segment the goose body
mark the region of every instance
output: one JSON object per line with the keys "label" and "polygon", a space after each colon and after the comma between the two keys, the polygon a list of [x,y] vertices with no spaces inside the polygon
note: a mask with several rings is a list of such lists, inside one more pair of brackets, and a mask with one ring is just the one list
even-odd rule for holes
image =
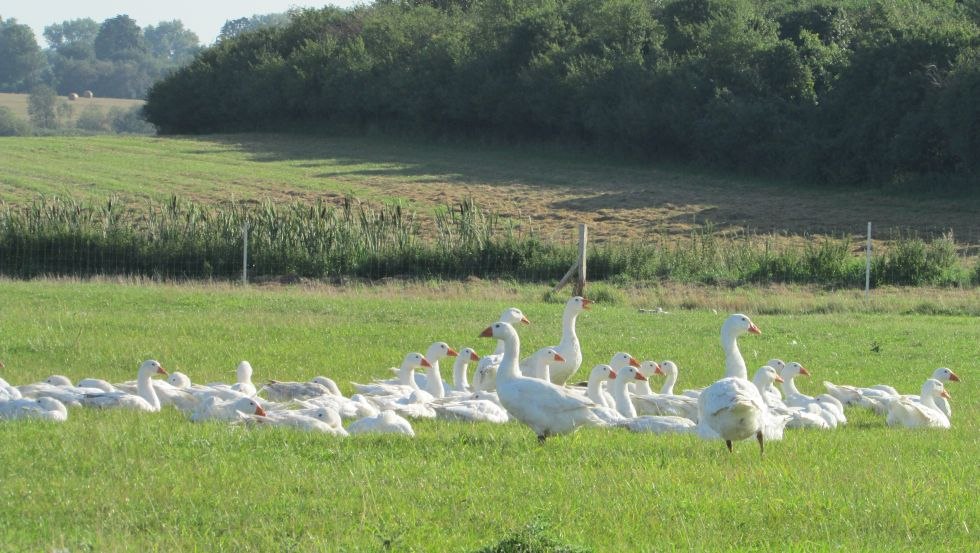
{"label": "goose body", "polygon": [[830,395],[826,401],[801,393],[795,386],[795,377],[800,376],[809,376],[810,372],[797,362],[790,362],[784,366],[780,373],[782,380],[782,390],[785,397],[784,401],[787,406],[808,409],[820,415],[834,428],[839,424],[846,424],[847,420],[842,409]]}
{"label": "goose body", "polygon": [[360,394],[356,394],[348,398],[337,395],[324,395],[318,396],[304,400],[297,400],[301,405],[308,408],[317,407],[325,407],[333,410],[337,412],[343,420],[354,420],[366,417],[376,416],[380,413],[379,409],[364,396]]}
{"label": "goose body", "polygon": [[639,415],[679,416],[697,422],[698,418],[698,399],[689,396],[675,395],[673,389],[677,379],[678,371],[676,364],[669,360],[659,364],[652,362],[657,367],[653,370],[653,374],[666,374],[666,380],[659,393],[642,394],[638,393],[632,397],[632,402]]}
{"label": "goose body", "polygon": [[616,410],[624,419],[614,424],[634,432],[640,432],[660,434],[669,433],[691,433],[695,432],[696,424],[692,421],[683,417],[669,416],[637,416],[637,412],[629,396],[628,385],[630,381],[642,381],[647,378],[634,366],[626,366],[619,370],[612,382],[612,394],[615,402]]}
{"label": "goose body", "polygon": [[357,434],[382,433],[402,434],[407,436],[414,437],[415,433],[409,421],[402,417],[392,411],[384,411],[375,416],[365,417],[351,423],[347,428],[348,433],[352,435]]}
{"label": "goose body", "polygon": [[[903,396],[892,386],[881,384],[868,387],[859,387],[847,385],[838,385],[828,381],[822,382],[829,395],[835,398],[845,405],[853,405],[870,409],[879,414],[886,414],[889,410],[889,405],[892,400],[898,397],[907,397],[914,400],[920,399],[916,395]],[[943,382],[959,381],[960,379],[952,370],[946,367],[941,367],[934,370],[931,378]],[[937,397],[934,402],[936,406],[947,418],[951,418],[951,406],[945,397]]]}
{"label": "goose body", "polygon": [[415,378],[415,370],[424,367],[431,365],[422,354],[417,352],[413,352],[406,355],[398,370],[398,378],[393,381],[377,381],[371,384],[362,384],[351,382],[355,389],[359,394],[381,396],[394,394],[401,395],[409,394],[414,391],[420,389]]}
{"label": "goose body", "polygon": [[64,404],[56,399],[49,397],[42,397],[38,399],[19,398],[0,401],[0,420],[14,420],[27,418],[60,422],[66,421],[68,417],[68,411]]}
{"label": "goose body", "polygon": [[772,365],[766,365],[758,369],[754,377],[753,381],[767,405],[771,413],[788,417],[786,428],[795,428],[830,429],[835,426],[823,416],[818,405],[809,405],[805,408],[788,406],[779,398],[765,392],[772,388],[773,382],[782,382],[783,378]]}
{"label": "goose body", "polygon": [[233,421],[241,419],[239,413],[247,415],[257,415],[264,416],[268,414],[255,398],[244,397],[228,400],[224,400],[216,396],[210,396],[203,401],[190,416],[191,422],[216,421]]}
{"label": "goose body", "polygon": [[760,452],[764,452],[764,440],[769,439],[781,439],[786,420],[782,417],[771,418],[767,407],[759,391],[753,383],[747,379],[747,370],[737,344],[737,338],[746,333],[761,334],[759,328],[744,314],[735,314],[728,317],[722,326],[721,342],[726,355],[726,376],[703,389],[698,398],[698,434],[704,438],[721,437],[731,452],[733,442],[755,436],[760,446]]}
{"label": "goose body", "polygon": [[600,426],[605,424],[590,411],[596,404],[584,398],[577,397],[558,385],[522,375],[519,370],[520,340],[515,330],[509,323],[497,322],[484,330],[480,336],[496,338],[505,342],[504,355],[497,372],[497,392],[501,402],[509,414],[532,429],[542,443],[550,436],[573,432],[581,426]]}
{"label": "goose body", "polygon": [[148,412],[156,412],[160,410],[161,406],[159,398],[151,381],[151,377],[155,374],[167,375],[168,374],[157,360],[146,360],[139,366],[137,377],[137,394],[131,394],[123,391],[88,393],[83,395],[79,401],[83,406],[103,409],[108,408],[119,408],[136,410]]}
{"label": "goose body", "polygon": [[930,378],[923,384],[918,401],[905,397],[898,397],[889,402],[886,423],[891,426],[902,426],[910,428],[939,428],[943,429],[950,428],[950,420],[936,405],[935,398],[949,399],[949,395],[942,382],[936,379]]}
{"label": "goose body", "polygon": [[305,382],[300,382],[292,381],[286,382],[271,380],[257,392],[270,400],[270,401],[283,402],[308,399],[324,395],[335,395],[331,388],[315,380]]}

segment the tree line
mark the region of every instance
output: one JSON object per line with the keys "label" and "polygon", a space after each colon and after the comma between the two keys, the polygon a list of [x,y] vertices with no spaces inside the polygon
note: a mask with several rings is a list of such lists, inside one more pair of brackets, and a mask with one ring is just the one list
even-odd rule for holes
{"label": "tree line", "polygon": [[251,30],[218,42],[150,88],[144,114],[163,133],[200,133],[297,127],[406,131],[438,137],[470,137],[514,142],[553,141],[654,159],[677,160],[751,174],[794,178],[816,183],[864,184],[915,181],[980,189],[980,10],[975,2],[948,0],[906,2],[842,0],[791,1],[727,0],[382,0],[352,9],[325,8],[293,11],[287,25]]}
{"label": "tree line", "polygon": [[[42,49],[29,26],[18,23],[16,19],[0,19],[0,92],[30,92],[41,86],[50,87],[61,95],[91,91],[98,96],[116,98],[143,98],[150,85],[178,67],[191,61],[202,49],[198,36],[179,20],[164,21],[141,28],[129,15],[118,15],[99,23],[87,17],[53,24],[44,27],[43,36],[48,46]],[[226,21],[218,40],[225,40],[239,33],[268,26],[283,24],[289,20],[287,14],[270,14]]]}

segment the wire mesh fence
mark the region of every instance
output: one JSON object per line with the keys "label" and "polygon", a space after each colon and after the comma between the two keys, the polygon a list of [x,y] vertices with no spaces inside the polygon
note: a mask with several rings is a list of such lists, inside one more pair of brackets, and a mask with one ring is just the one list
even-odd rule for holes
{"label": "wire mesh fence", "polygon": [[[184,202],[175,197],[165,204],[125,207],[112,199],[97,205],[56,198],[40,199],[27,206],[0,207],[0,275],[22,279],[48,275],[81,277],[123,275],[168,280],[240,280],[245,274],[250,282],[284,278],[330,279],[344,277],[379,279],[390,277],[463,279],[473,277],[555,283],[579,257],[577,243],[544,241],[533,233],[516,231],[514,226],[469,201],[439,209],[423,226],[420,216],[396,204],[369,207],[348,197],[340,206],[316,203],[230,205],[219,207]],[[865,286],[865,253],[848,238],[813,238],[790,246],[767,235],[724,236],[705,224],[681,239],[659,235],[641,242],[605,242],[590,244],[588,251],[588,279],[665,280],[704,283],[806,283],[861,288]],[[980,267],[975,258],[965,258],[949,235],[927,240],[900,234],[885,249],[875,250],[871,262],[871,286],[886,284],[977,285],[980,281]]]}

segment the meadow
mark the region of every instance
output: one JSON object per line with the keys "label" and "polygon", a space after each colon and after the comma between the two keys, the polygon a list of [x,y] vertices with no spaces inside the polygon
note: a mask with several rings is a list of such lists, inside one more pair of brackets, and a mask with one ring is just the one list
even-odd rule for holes
{"label": "meadow", "polygon": [[[600,551],[720,549],[757,550],[969,550],[976,546],[980,485],[977,395],[973,393],[980,338],[974,291],[955,299],[918,290],[893,290],[869,303],[851,293],[786,291],[702,294],[698,304],[663,315],[640,314],[657,296],[625,289],[617,302],[601,302],[578,319],[586,367],[605,361],[616,351],[627,351],[640,359],[673,359],[681,368],[679,388],[703,386],[718,377],[724,365],[717,330],[730,309],[765,305],[765,313],[745,308],[764,334],[742,338],[741,349],[751,370],[773,356],[802,362],[814,376],[799,384],[804,392],[819,393],[821,380],[859,384],[888,383],[911,393],[936,366],[950,366],[964,379],[951,387],[954,427],[948,431],[910,431],[888,428],[880,417],[850,409],[848,426],[831,432],[790,432],[760,459],[755,443],[738,443],[730,455],[721,444],[684,436],[655,437],[592,428],[539,445],[530,431],[518,423],[497,426],[427,421],[415,423],[416,439],[360,436],[340,439],[279,429],[243,429],[220,424],[192,424],[171,408],[154,415],[73,410],[66,424],[0,423],[0,550],[473,551],[518,544]],[[54,373],[121,380],[133,378],[138,362],[151,357],[200,381],[231,380],[236,362],[247,358],[256,369],[255,382],[268,378],[305,380],[320,373],[332,377],[350,394],[350,382],[385,377],[406,351],[423,350],[435,339],[488,352],[493,343],[476,335],[507,306],[520,306],[533,322],[520,330],[524,351],[558,341],[563,300],[543,301],[544,287],[503,282],[390,284],[377,287],[165,285],[144,282],[0,281],[4,307],[0,327],[0,357],[6,364],[2,377],[14,383],[34,382]],[[915,307],[931,301],[939,307],[960,301],[967,314],[930,314]]]}
{"label": "meadow", "polygon": [[[143,105],[145,101],[128,99],[95,97],[91,98],[85,98],[81,97],[71,102],[66,97],[58,97],[58,103],[70,106],[70,113],[65,123],[74,123],[82,112],[88,107],[96,107],[106,111],[112,108],[130,109],[130,108]],[[29,119],[28,107],[29,103],[29,94],[0,93],[0,107],[7,107],[17,116],[25,120]]]}

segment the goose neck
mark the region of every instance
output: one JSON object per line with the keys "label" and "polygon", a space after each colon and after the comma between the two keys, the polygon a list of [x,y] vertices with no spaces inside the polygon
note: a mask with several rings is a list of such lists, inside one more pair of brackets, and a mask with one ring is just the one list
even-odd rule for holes
{"label": "goose neck", "polygon": [[795,376],[790,376],[784,377],[784,380],[782,384],[782,388],[783,392],[787,397],[801,395],[797,388],[795,384]]}
{"label": "goose neck", "polygon": [[155,410],[159,410],[161,405],[152,382],[151,376],[148,374],[139,374],[137,381],[137,394],[148,402]]}
{"label": "goose neck", "polygon": [[399,369],[399,384],[403,386],[407,386],[414,389],[419,389],[415,381],[415,373],[414,369],[411,365],[405,364]]}
{"label": "goose neck", "polygon": [[460,354],[453,366],[453,387],[454,391],[465,391],[469,389],[469,386],[467,374],[468,364],[463,354]]}
{"label": "goose neck", "polygon": [[442,381],[440,369],[438,361],[432,361],[430,366],[427,370],[426,391],[436,398],[440,398],[444,397],[444,390],[442,385]]}
{"label": "goose neck", "polygon": [[588,382],[587,391],[587,395],[589,399],[598,404],[605,407],[609,407],[602,392],[601,385],[604,377],[600,374],[595,375],[591,375]]}
{"label": "goose neck", "polygon": [[726,377],[737,377],[747,379],[747,369],[743,358],[737,343],[737,336],[724,327],[721,334],[721,343],[726,355]]}
{"label": "goose neck", "polygon": [[612,381],[611,391],[616,405],[616,410],[623,416],[629,418],[636,418],[636,410],[629,398],[627,387],[628,381],[624,378],[618,377]]}
{"label": "goose neck", "polygon": [[519,377],[521,374],[519,367],[520,344],[520,340],[516,333],[503,339],[504,343],[504,349],[503,356],[497,370],[497,375],[498,383],[501,379],[506,380]]}
{"label": "goose neck", "polygon": [[576,332],[576,323],[578,312],[572,309],[566,309],[563,315],[563,329],[560,349],[566,349],[572,347],[576,344],[578,344],[578,340]]}
{"label": "goose neck", "polygon": [[676,383],[678,376],[676,371],[670,371],[667,375],[666,379],[663,385],[660,393],[664,395],[673,395],[674,393],[673,389]]}

